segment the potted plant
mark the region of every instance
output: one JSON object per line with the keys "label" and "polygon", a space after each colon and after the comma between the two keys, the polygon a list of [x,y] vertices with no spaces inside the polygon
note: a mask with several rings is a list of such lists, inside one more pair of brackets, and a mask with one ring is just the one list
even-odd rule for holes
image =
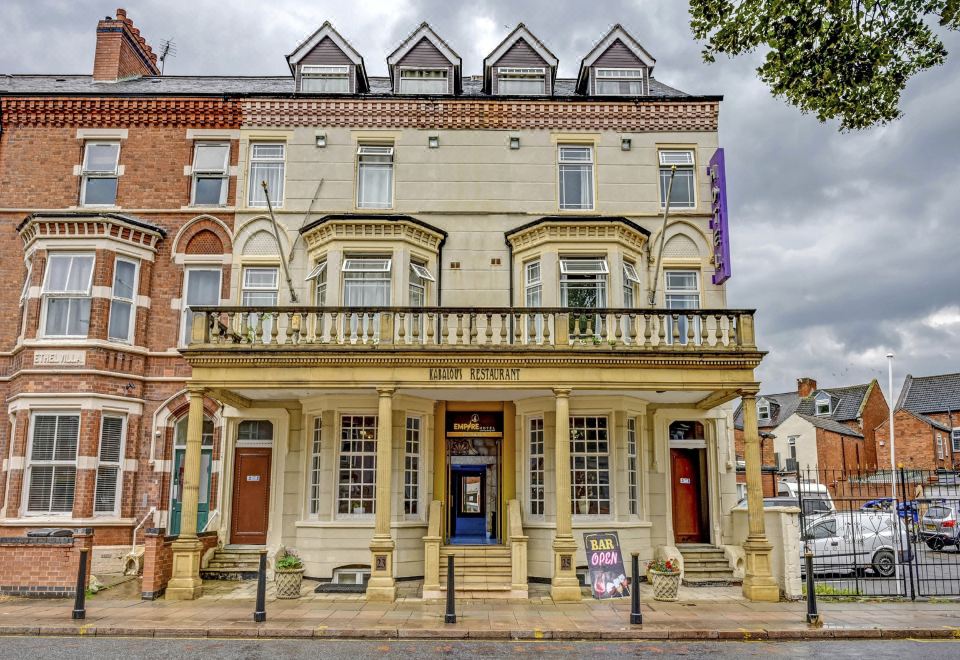
{"label": "potted plant", "polygon": [[672,559],[659,558],[648,563],[648,571],[651,577],[655,600],[662,601],[678,601],[678,594],[681,578],[681,574],[676,562]]}
{"label": "potted plant", "polygon": [[301,597],[301,587],[304,570],[303,562],[293,550],[285,549],[276,561],[275,570],[276,594],[278,599],[292,599]]}

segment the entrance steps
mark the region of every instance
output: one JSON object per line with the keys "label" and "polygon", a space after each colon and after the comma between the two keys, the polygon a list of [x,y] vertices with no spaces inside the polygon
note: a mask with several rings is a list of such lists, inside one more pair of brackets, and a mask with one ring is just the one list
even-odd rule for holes
{"label": "entrance steps", "polygon": [[511,548],[506,545],[443,545],[440,549],[440,588],[444,593],[447,588],[447,576],[448,556],[454,556],[454,579],[456,596],[468,598],[512,598],[511,586],[512,572]]}
{"label": "entrance steps", "polygon": [[683,584],[689,586],[710,586],[736,584],[740,582],[735,577],[723,549],[709,544],[678,544],[677,548],[683,557],[684,567]]}
{"label": "entrance steps", "polygon": [[232,547],[228,546],[216,550],[206,566],[202,567],[200,573],[202,579],[227,580],[235,580],[256,579],[259,567],[260,548],[252,547]]}

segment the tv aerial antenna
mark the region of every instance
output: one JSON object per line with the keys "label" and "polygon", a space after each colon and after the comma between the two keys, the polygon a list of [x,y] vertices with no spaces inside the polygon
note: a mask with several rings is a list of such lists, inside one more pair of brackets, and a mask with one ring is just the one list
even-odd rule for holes
{"label": "tv aerial antenna", "polygon": [[161,41],[160,46],[160,53],[159,58],[161,73],[163,76],[165,62],[168,57],[175,57],[177,53],[177,47],[175,43],[172,39],[166,39]]}

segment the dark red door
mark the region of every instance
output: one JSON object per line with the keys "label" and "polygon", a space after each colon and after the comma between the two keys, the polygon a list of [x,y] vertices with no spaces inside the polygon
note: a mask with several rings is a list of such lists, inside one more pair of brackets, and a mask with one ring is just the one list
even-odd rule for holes
{"label": "dark red door", "polygon": [[231,532],[231,543],[237,544],[262,545],[266,543],[269,509],[271,448],[236,448],[235,460]]}
{"label": "dark red door", "polygon": [[673,520],[675,543],[694,543],[703,542],[699,462],[696,450],[671,449]]}

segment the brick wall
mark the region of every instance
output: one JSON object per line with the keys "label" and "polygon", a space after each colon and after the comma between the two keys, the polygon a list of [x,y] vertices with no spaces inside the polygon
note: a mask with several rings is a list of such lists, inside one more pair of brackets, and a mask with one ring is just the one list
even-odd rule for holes
{"label": "brick wall", "polygon": [[874,467],[864,462],[866,451],[863,439],[848,436],[819,428],[816,428],[816,435],[818,466],[820,470],[828,470],[842,472],[857,472]]}
{"label": "brick wall", "polygon": [[861,422],[858,430],[864,435],[863,450],[864,465],[870,468],[878,465],[879,450],[877,446],[877,441],[875,436],[876,428],[886,420],[889,414],[889,408],[882,391],[878,384],[874,380],[861,414]]}
{"label": "brick wall", "polygon": [[71,597],[75,594],[81,549],[87,549],[87,575],[90,575],[91,550],[93,540],[90,530],[78,530],[72,538],[29,538],[24,536],[0,537],[0,594],[33,597]]}
{"label": "brick wall", "polygon": [[[164,529],[151,528],[147,530],[145,538],[145,549],[143,563],[142,591],[141,596],[143,600],[155,600],[162,596],[171,577],[173,558],[172,544],[176,537],[164,536]],[[203,546],[201,553],[201,559],[208,550],[217,546],[218,540],[216,532],[205,532],[197,535]]]}
{"label": "brick wall", "polygon": [[[950,433],[934,427],[905,410],[899,410],[894,414],[896,463],[907,468],[934,470],[942,468],[949,469],[960,464],[960,454],[952,454]],[[880,466],[890,468],[889,423],[885,421],[876,427],[876,438],[878,445],[878,462]],[[927,416],[949,427],[951,422],[949,413],[934,413]],[[937,434],[943,437],[943,459],[937,457]],[[960,424],[960,415],[953,413],[953,424]]]}
{"label": "brick wall", "polygon": [[[765,439],[761,438],[761,461],[764,466],[776,466],[773,439]],[[743,431],[739,429],[734,429],[735,449],[735,454],[738,460],[743,460],[745,444]],[[774,432],[774,429],[769,428],[765,429],[761,429],[761,432],[768,431]]]}

